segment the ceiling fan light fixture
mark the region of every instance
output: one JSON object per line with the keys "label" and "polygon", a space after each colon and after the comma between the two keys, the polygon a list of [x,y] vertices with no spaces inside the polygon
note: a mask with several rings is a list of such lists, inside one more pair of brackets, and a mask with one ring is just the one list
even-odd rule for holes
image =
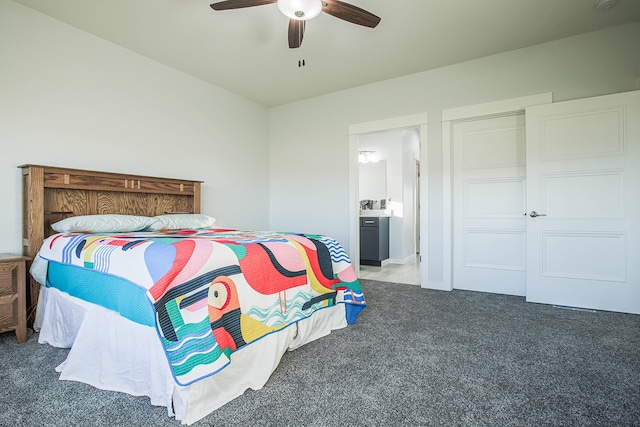
{"label": "ceiling fan light fixture", "polygon": [[291,19],[300,20],[306,20],[311,19],[319,15],[322,10],[323,5],[321,0],[278,0],[277,3],[279,9],[283,14]]}

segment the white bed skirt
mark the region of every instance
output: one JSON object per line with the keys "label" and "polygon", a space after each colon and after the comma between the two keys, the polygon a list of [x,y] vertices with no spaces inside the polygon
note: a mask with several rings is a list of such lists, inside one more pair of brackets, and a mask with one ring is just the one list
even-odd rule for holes
{"label": "white bed skirt", "polygon": [[36,324],[40,328],[38,342],[71,349],[65,361],[56,368],[62,380],[72,380],[86,383],[101,389],[121,392],[137,396],[149,396],[152,405],[167,407],[169,416],[174,416],[184,424],[192,424],[242,394],[249,388],[257,390],[263,387],[279,363],[284,353],[328,334],[333,330],[347,326],[344,303],[316,311],[312,316],[275,333],[270,334],[232,354],[231,364],[216,374],[187,386],[179,386],[174,381],[155,328],[138,324],[127,319],[112,311],[76,298],[54,288],[41,287]]}

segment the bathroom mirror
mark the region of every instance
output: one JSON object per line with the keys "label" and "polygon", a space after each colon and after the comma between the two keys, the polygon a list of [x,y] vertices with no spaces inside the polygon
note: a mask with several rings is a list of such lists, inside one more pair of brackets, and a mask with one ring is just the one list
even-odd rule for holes
{"label": "bathroom mirror", "polygon": [[387,165],[386,160],[381,160],[377,162],[361,163],[359,165],[359,200],[372,200],[376,202],[373,204],[372,209],[381,209],[380,204],[380,200],[387,200]]}

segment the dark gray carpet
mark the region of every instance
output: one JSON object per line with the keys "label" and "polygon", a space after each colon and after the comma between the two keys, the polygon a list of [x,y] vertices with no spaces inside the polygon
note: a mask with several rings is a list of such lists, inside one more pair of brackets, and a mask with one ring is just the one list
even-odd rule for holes
{"label": "dark gray carpet", "polygon": [[[199,426],[590,426],[640,426],[640,316],[615,313],[575,311],[525,302],[523,298],[463,291],[443,292],[425,290],[418,287],[362,280],[368,307],[361,313],[357,323],[285,355],[281,364],[263,390],[250,391],[194,425]],[[165,408],[152,407],[147,398],[102,391],[78,382],[58,381],[54,367],[63,361],[68,351],[38,344],[36,335],[23,345],[17,345],[14,333],[0,334],[0,426],[175,426],[179,423],[167,417]]]}

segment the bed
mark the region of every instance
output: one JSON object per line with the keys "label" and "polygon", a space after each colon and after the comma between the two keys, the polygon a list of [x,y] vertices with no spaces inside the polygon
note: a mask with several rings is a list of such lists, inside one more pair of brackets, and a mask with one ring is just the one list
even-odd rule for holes
{"label": "bed", "polygon": [[312,234],[216,228],[214,219],[200,212],[200,182],[23,164],[24,223],[23,232],[24,253],[34,259],[31,269],[29,321],[38,332],[38,342],[71,349],[65,361],[56,368],[62,380],[80,381],[102,389],[149,397],[152,405],[166,406],[169,415],[186,424],[194,423],[251,388],[257,390],[263,386],[277,366],[283,354],[355,322],[359,313],[366,305],[357,277],[341,244],[330,237]]}

